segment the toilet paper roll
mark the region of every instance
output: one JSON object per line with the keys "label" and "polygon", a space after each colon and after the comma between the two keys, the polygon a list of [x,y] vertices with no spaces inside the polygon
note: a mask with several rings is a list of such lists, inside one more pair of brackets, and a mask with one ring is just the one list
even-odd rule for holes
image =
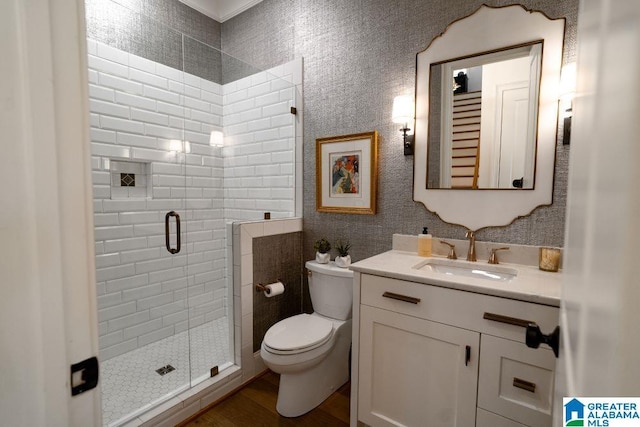
{"label": "toilet paper roll", "polygon": [[264,295],[269,298],[274,296],[281,295],[284,291],[285,290],[284,285],[282,282],[277,282],[266,285],[265,288]]}

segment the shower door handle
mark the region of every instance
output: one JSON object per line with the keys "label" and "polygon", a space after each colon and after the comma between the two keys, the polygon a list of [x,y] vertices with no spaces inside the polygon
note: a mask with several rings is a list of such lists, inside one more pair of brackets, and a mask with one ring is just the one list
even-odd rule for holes
{"label": "shower door handle", "polygon": [[[180,232],[180,218],[179,214],[174,211],[169,211],[165,216],[165,228],[166,248],[170,254],[174,254],[178,253],[181,247]],[[169,221],[170,217],[176,217],[176,230],[177,244],[176,248],[172,248],[170,242]]]}

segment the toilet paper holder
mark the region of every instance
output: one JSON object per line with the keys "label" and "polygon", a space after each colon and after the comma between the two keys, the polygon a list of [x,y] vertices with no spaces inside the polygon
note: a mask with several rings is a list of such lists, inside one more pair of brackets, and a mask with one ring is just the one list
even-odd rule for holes
{"label": "toilet paper holder", "polygon": [[[255,288],[256,292],[265,292],[269,293],[269,289],[264,285],[260,283],[255,284]],[[279,279],[277,279],[275,283],[279,282],[283,282]]]}

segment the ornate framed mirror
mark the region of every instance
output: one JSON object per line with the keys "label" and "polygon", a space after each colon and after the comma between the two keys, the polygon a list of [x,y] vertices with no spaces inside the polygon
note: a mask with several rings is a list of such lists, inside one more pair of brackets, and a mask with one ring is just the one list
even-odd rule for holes
{"label": "ornate framed mirror", "polygon": [[531,12],[518,5],[496,8],[484,5],[473,14],[453,23],[424,50],[417,55],[414,198],[445,221],[476,230],[484,227],[507,225],[519,216],[528,215],[534,208],[552,203],[559,85],[565,24],[564,19],[551,20],[540,12]]}

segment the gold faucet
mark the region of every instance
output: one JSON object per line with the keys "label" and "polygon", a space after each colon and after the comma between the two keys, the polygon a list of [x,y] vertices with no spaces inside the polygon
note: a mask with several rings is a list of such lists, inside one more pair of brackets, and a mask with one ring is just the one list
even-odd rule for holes
{"label": "gold faucet", "polygon": [[457,255],[455,249],[455,245],[450,243],[443,240],[440,240],[440,243],[448,246],[449,248],[449,252],[447,256],[448,259],[456,260],[457,259]]}
{"label": "gold faucet", "polygon": [[499,251],[509,250],[511,248],[507,247],[503,247],[499,248],[494,248],[490,250],[490,255],[488,261],[489,264],[499,264],[496,252]]}
{"label": "gold faucet", "polygon": [[468,252],[467,257],[467,261],[471,261],[473,262],[477,261],[476,257],[475,244],[475,232],[469,229],[466,233],[465,237],[470,239]]}

